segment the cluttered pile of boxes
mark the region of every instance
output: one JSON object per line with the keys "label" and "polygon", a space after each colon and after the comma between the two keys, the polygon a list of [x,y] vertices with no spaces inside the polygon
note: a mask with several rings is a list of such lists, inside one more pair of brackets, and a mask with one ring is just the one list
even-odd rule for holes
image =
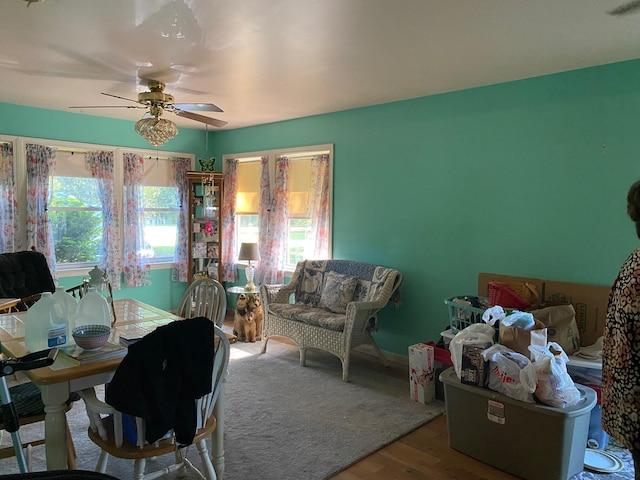
{"label": "cluttered pile of boxes", "polygon": [[[431,342],[409,346],[410,395],[415,401],[426,402],[435,399],[438,381],[442,382],[446,403],[449,443],[455,449],[525,479],[565,480],[583,470],[587,440],[591,447],[603,449],[608,439],[600,427],[599,405],[599,380],[601,365],[597,357],[604,321],[609,288],[491,274],[479,274],[479,290],[487,296],[459,296],[445,299],[449,312],[450,327],[442,336],[449,351],[445,354]],[[582,361],[576,356],[582,350],[596,356]],[[580,377],[576,378],[568,365],[578,362]],[[438,361],[452,367],[436,375]]]}

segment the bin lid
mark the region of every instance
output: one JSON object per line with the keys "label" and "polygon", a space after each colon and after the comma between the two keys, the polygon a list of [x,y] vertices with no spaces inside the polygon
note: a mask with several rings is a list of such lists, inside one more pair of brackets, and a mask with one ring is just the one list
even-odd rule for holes
{"label": "bin lid", "polygon": [[620,471],[623,467],[622,461],[616,457],[603,451],[595,449],[587,448],[585,452],[584,463],[585,468],[596,472],[609,473]]}

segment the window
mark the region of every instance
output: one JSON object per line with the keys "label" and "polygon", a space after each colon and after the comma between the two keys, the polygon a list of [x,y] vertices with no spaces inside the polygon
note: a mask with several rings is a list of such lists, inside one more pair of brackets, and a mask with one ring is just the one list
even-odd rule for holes
{"label": "window", "polygon": [[[55,251],[57,271],[73,275],[91,268],[97,264],[106,247],[102,245],[103,239],[103,211],[100,193],[100,180],[93,177],[86,165],[86,153],[93,151],[114,152],[115,195],[119,218],[123,219],[123,152],[136,151],[144,157],[144,169],[142,197],[144,241],[140,252],[142,257],[155,264],[173,263],[177,240],[177,221],[180,209],[179,201],[173,178],[172,158],[177,157],[189,158],[193,167],[194,158],[192,154],[162,152],[164,156],[160,158],[155,151],[121,148],[57,141],[1,137],[0,142],[13,144],[13,168],[18,202],[19,218],[25,219],[26,175],[26,145],[31,143],[53,147],[55,151],[55,166],[50,170],[47,212]],[[24,223],[19,229],[19,248],[27,248]],[[119,234],[122,251],[125,228],[121,221]]]}
{"label": "window", "polygon": [[[284,244],[285,257],[284,262],[286,270],[292,270],[298,261],[308,258],[314,258],[315,247],[314,226],[320,219],[314,218],[313,205],[317,192],[314,191],[316,183],[312,181],[314,172],[312,167],[313,161],[321,156],[328,156],[329,172],[331,172],[332,152],[332,145],[320,146],[228,156],[238,159],[238,172],[235,208],[235,238],[236,252],[242,242],[259,242],[260,233],[260,191],[262,171],[262,158],[268,159],[269,182],[272,199],[275,186],[276,160],[284,156],[289,159],[288,176],[288,196],[286,200],[287,217]],[[330,258],[331,246],[327,245],[325,256]],[[324,223],[330,224],[330,219],[325,219]],[[330,186],[328,192],[330,202]]]}
{"label": "window", "polygon": [[88,263],[95,264],[99,259],[99,254],[102,237],[102,209],[98,194],[97,180],[90,178],[59,176],[51,176],[50,180],[48,208],[49,218],[55,249],[56,260],[58,264],[75,263]]}
{"label": "window", "polygon": [[98,263],[102,236],[102,207],[98,190],[98,180],[92,177],[85,165],[85,155],[71,150],[59,149],[56,153],[56,165],[53,175],[49,175],[49,193],[48,206],[49,220],[53,238],[56,260],[59,265],[74,264],[84,267],[89,267]]}
{"label": "window", "polygon": [[171,165],[170,161],[156,159],[152,157],[147,157],[144,164],[145,171],[143,180],[144,242],[141,254],[152,262],[169,262],[173,261],[177,239],[177,226],[180,207],[176,189],[173,185]]}

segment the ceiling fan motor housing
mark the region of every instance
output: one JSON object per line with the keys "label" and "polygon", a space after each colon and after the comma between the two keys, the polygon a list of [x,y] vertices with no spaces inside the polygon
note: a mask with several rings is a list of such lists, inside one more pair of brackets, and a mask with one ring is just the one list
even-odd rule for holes
{"label": "ceiling fan motor housing", "polygon": [[138,93],[138,102],[150,105],[158,105],[162,107],[174,104],[174,98],[171,94],[164,93],[164,84],[160,82],[149,82],[149,91]]}

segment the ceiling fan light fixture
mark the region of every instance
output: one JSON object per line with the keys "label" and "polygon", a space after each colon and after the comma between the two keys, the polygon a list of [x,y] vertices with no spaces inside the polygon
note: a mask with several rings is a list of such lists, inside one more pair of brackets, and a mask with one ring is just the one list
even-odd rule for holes
{"label": "ceiling fan light fixture", "polygon": [[154,117],[146,117],[135,123],[135,131],[149,142],[152,146],[159,147],[177,135],[178,131],[177,125],[173,122],[164,118]]}

